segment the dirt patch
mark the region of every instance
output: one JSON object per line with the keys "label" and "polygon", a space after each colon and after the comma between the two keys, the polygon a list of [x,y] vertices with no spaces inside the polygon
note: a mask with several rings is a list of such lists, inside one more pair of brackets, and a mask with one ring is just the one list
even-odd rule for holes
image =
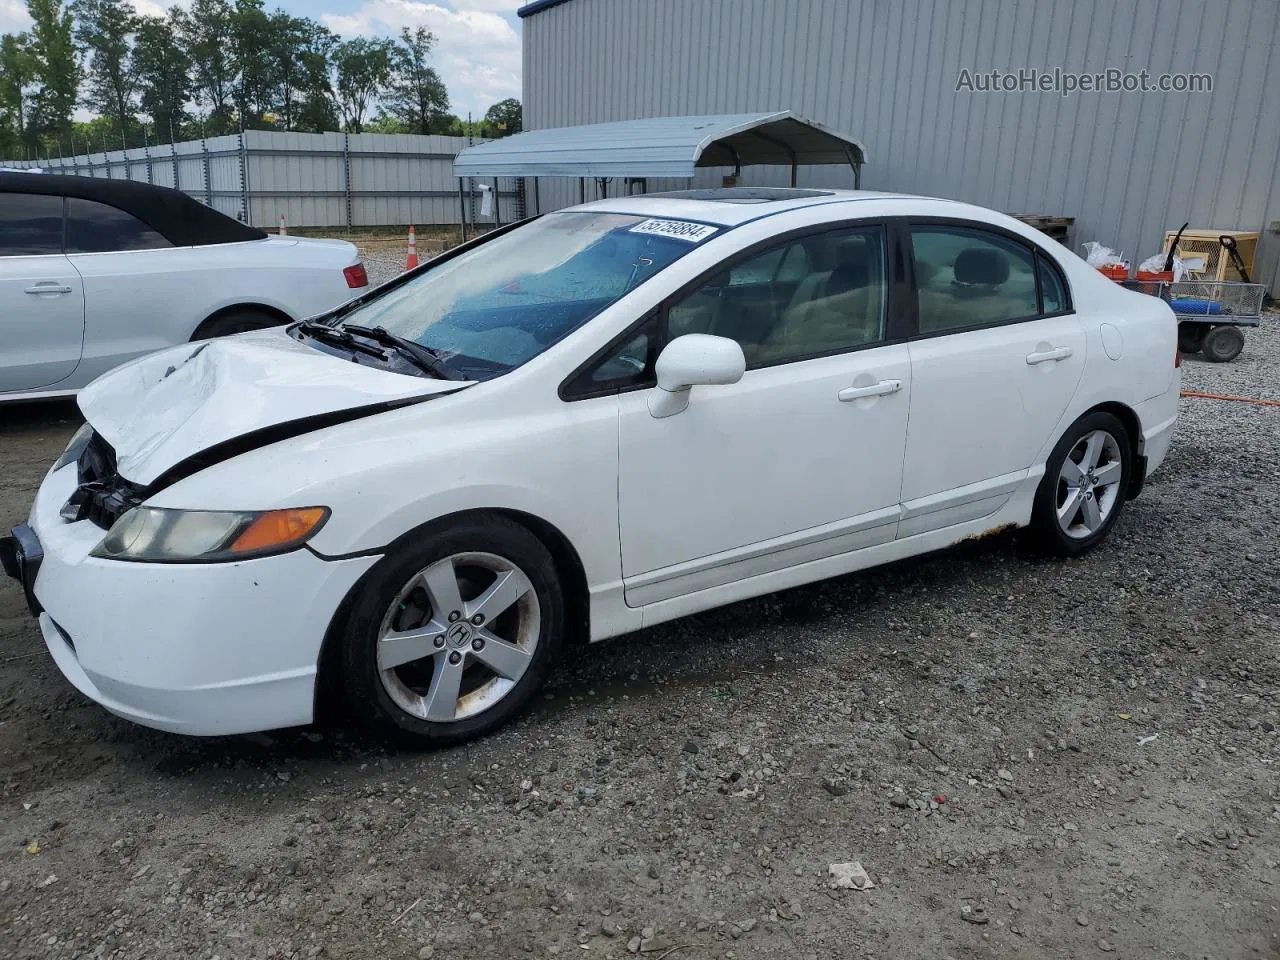
{"label": "dirt patch", "polygon": [[[1009,534],[901,564],[731,606],[583,651],[560,668],[537,710],[482,743],[435,754],[395,753],[336,730],[293,730],[259,737],[195,740],[154,733],[113,718],[75,692],[54,667],[12,583],[0,590],[0,957],[450,957],[760,957],[1280,957],[1280,554],[1279,415],[1274,408],[1188,399],[1173,454],[1101,549],[1078,562],[1043,561]],[[0,430],[0,526],[24,519],[37,481],[77,425],[72,406],[3,408]],[[1280,352],[1280,327],[1250,331],[1245,356],[1224,368],[1187,360],[1187,387],[1271,396]],[[828,866],[859,860],[876,888],[831,889]]]}

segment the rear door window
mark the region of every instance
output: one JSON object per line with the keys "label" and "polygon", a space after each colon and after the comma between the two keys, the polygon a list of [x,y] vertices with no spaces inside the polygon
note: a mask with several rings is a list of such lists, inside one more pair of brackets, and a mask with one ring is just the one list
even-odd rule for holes
{"label": "rear door window", "polygon": [[62,234],[63,218],[63,198],[59,196],[8,193],[0,195],[0,257],[61,254],[63,250]]}
{"label": "rear door window", "polygon": [[155,230],[129,213],[112,206],[81,198],[67,198],[67,252],[72,254],[145,250],[172,247],[171,243]]}
{"label": "rear door window", "polygon": [[1035,263],[1032,251],[1021,243],[982,229],[948,225],[913,225],[911,229],[919,303],[919,332],[923,335],[945,334],[1037,317],[1040,313]]}

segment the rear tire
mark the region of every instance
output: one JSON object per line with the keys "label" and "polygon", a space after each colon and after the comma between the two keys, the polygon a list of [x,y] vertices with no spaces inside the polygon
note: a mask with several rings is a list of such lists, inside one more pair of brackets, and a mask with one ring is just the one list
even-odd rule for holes
{"label": "rear tire", "polygon": [[205,320],[192,335],[191,341],[199,341],[282,325],[290,321],[277,315],[263,310],[251,308],[238,308]]}
{"label": "rear tire", "polygon": [[1223,325],[1214,327],[1208,331],[1204,338],[1201,351],[1206,360],[1219,363],[1228,362],[1235,359],[1242,351],[1244,344],[1244,335],[1237,326]]}
{"label": "rear tire", "polygon": [[1031,527],[1039,546],[1048,553],[1059,556],[1079,556],[1091,550],[1107,536],[1119,517],[1125,503],[1133,467],[1133,446],[1123,422],[1110,413],[1099,411],[1084,416],[1069,427],[1051,453],[1034,502]]}
{"label": "rear tire", "polygon": [[500,515],[483,515],[429,530],[381,561],[365,578],[345,624],[342,639],[341,682],[350,711],[371,731],[413,747],[445,746],[464,742],[496,730],[523,710],[543,683],[562,641],[565,619],[562,590],[552,556],[542,542],[524,527]]}

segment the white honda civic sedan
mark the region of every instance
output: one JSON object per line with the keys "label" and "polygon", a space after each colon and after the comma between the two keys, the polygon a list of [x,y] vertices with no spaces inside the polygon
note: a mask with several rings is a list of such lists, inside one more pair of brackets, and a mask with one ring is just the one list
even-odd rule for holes
{"label": "white honda civic sedan", "polygon": [[2,546],[6,568],[23,582],[51,655],[72,684],[114,713],[153,727],[192,734],[226,734],[308,723],[331,692],[369,727],[421,744],[457,742],[495,728],[527,704],[568,638],[603,639],[719,605],[923,553],[1004,528],[1029,526],[1046,549],[1071,557],[1098,545],[1166,454],[1176,419],[1179,377],[1175,319],[1165,302],[1122,289],[1041,234],[1004,215],[954,202],[861,192],[733,189],[609,199],[541,216],[485,235],[315,321],[171,349],[136,361],[94,382],[78,399],[88,421],[42,483],[29,519]]}

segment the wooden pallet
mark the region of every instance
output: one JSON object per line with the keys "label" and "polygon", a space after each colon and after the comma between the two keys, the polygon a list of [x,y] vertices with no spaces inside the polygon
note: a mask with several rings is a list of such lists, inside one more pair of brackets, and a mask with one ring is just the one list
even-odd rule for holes
{"label": "wooden pallet", "polygon": [[1040,214],[1012,214],[1015,218],[1028,225],[1039,230],[1064,245],[1070,246],[1070,231],[1074,224],[1074,217],[1065,217]]}

